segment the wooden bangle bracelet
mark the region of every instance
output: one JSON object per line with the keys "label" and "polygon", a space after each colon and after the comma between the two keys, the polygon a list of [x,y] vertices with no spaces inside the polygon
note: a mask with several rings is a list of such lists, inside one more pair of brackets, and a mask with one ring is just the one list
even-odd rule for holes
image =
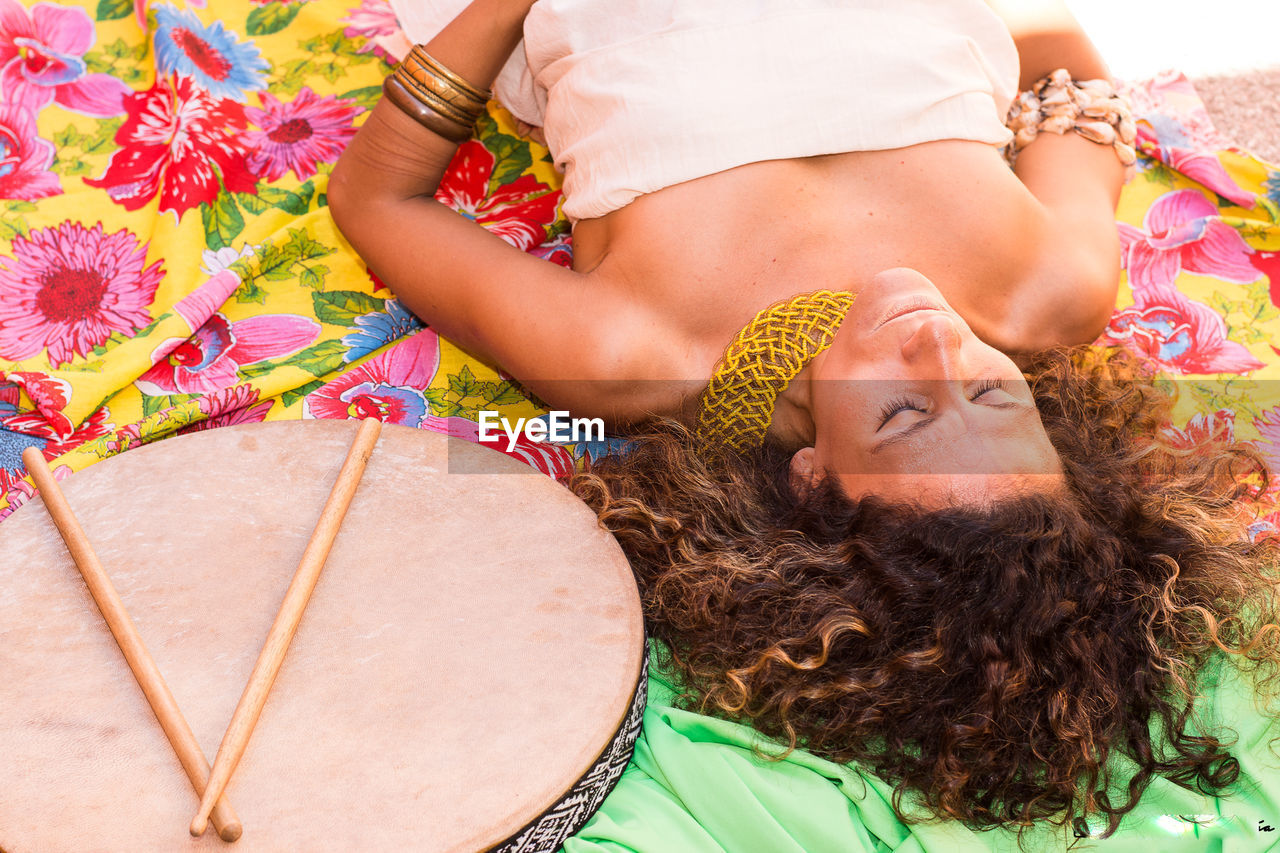
{"label": "wooden bangle bracelet", "polygon": [[405,63],[414,63],[425,67],[436,76],[459,90],[462,94],[467,95],[483,104],[489,100],[491,94],[475,87],[440,63],[428,54],[423,45],[414,45],[409,55],[405,59]]}
{"label": "wooden bangle bracelet", "polygon": [[446,139],[458,143],[468,140],[473,132],[473,127],[465,124],[458,120],[444,115],[413,95],[394,74],[385,78],[383,85],[384,96],[404,113],[429,130]]}

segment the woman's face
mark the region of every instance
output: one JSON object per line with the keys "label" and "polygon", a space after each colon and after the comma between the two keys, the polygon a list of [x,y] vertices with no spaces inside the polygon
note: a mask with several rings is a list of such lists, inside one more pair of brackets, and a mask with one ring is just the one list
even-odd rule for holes
{"label": "woman's face", "polygon": [[1063,482],[1061,463],[1044,429],[1027,383],[1012,359],[979,340],[928,279],[913,270],[898,268],[879,273],[860,291],[831,348],[813,361],[812,408],[816,436],[814,445],[798,452],[792,462],[792,476],[801,488],[826,476],[835,476],[847,495],[853,499],[870,494],[929,505],[984,504],[1019,492],[1060,490]]}

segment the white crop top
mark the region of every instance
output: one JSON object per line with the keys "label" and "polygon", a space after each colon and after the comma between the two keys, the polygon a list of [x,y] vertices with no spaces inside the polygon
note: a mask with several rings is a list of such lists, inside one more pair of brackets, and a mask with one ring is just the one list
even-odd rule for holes
{"label": "white crop top", "polygon": [[[753,162],[865,150],[892,149],[940,139],[968,139],[1001,146],[1012,138],[1002,119],[1018,89],[1017,51],[1003,23],[979,0],[537,0],[525,21],[524,39],[499,76],[494,94],[517,118],[543,127],[554,161],[565,172],[563,210],[573,220],[599,217],[664,187]],[[391,0],[409,39],[426,42],[465,5],[467,0]]]}

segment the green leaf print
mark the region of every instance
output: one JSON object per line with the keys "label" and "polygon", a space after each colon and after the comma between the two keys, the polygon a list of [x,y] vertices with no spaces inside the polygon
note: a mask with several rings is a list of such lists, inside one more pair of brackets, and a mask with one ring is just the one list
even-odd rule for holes
{"label": "green leaf print", "polygon": [[350,90],[338,96],[343,99],[350,99],[366,110],[372,110],[380,98],[382,91],[381,85],[373,85]]}
{"label": "green leaf print", "polygon": [[286,408],[323,386],[325,383],[321,380],[317,379],[289,391],[284,392],[280,397],[281,405]]}
{"label": "green leaf print", "polygon": [[[295,192],[269,186],[261,187],[258,194],[263,202],[293,215],[300,216],[308,211],[311,193],[314,187],[309,182]],[[301,192],[305,187],[310,189],[305,195]]]}
{"label": "green leaf print", "polygon": [[154,396],[143,394],[142,399],[143,412],[147,417],[190,401],[198,399],[202,395],[158,395]]}
{"label": "green leaf print", "polygon": [[330,291],[312,294],[316,317],[322,322],[349,327],[354,326],[357,317],[384,310],[385,301],[357,291]]}
{"label": "green leaf print", "polygon": [[231,196],[224,189],[211,204],[201,204],[201,212],[206,238],[206,246],[213,250],[229,247],[232,241],[246,226],[242,215]]}
{"label": "green leaf print", "polygon": [[126,17],[133,12],[134,3],[130,0],[98,0],[95,17],[99,21],[107,21],[120,19]]}
{"label": "green leaf print", "polygon": [[335,371],[344,365],[345,345],[339,340],[328,340],[311,346],[294,356],[282,360],[279,364],[297,367],[306,371],[317,377],[322,377]]}
{"label": "green leaf print", "polygon": [[293,4],[285,5],[277,3],[271,3],[255,8],[248,16],[246,27],[247,34],[253,36],[269,35],[280,31],[293,22],[303,4]]}
{"label": "green leaf print", "polygon": [[326,265],[316,264],[308,267],[304,267],[299,276],[299,281],[301,285],[317,291],[323,289],[325,277],[330,270]]}
{"label": "green leaf print", "polygon": [[460,397],[470,396],[479,392],[479,386],[468,365],[464,364],[459,373],[450,375],[448,379],[450,392]]}

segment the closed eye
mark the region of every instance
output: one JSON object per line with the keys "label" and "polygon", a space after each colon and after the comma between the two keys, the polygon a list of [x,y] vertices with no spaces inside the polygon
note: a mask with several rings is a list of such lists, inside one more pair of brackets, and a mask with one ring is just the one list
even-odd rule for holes
{"label": "closed eye", "polygon": [[990,379],[981,381],[969,399],[973,401],[987,393],[994,390],[1006,390],[1006,381],[998,379]]}
{"label": "closed eye", "polygon": [[[900,397],[891,400],[884,404],[880,413],[879,424],[875,432],[878,432],[886,426],[890,420],[902,412],[907,411],[914,411],[926,414],[928,410],[908,397]],[[1007,390],[1007,384],[1005,380],[997,379],[989,379],[980,381],[969,397],[969,401],[975,401],[984,395],[995,390]]]}
{"label": "closed eye", "polygon": [[923,413],[927,410],[917,405],[909,398],[903,397],[890,400],[883,406],[880,415],[880,421],[876,431],[878,432],[886,426],[895,416],[904,411],[915,411]]}

